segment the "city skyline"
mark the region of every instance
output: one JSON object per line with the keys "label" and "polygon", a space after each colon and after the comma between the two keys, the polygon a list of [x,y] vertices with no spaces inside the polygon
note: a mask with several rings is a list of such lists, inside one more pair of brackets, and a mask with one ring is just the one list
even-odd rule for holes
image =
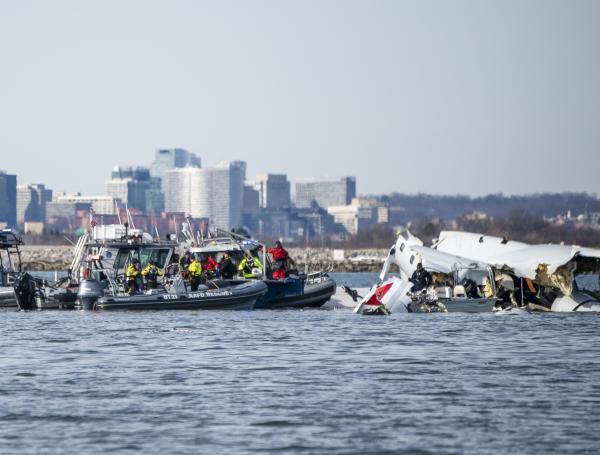
{"label": "city skyline", "polygon": [[56,191],[102,193],[104,178],[94,179],[89,175],[106,175],[114,164],[142,163],[155,148],[181,146],[202,156],[208,168],[223,160],[246,160],[250,176],[263,172],[287,174],[291,180],[310,175],[357,176],[360,195],[392,192],[479,195],[492,193],[519,194],[568,191],[600,192],[595,173],[600,136],[596,123],[600,115],[600,63],[594,57],[600,37],[600,3],[591,1],[565,2],[418,2],[388,1],[272,2],[105,2],[92,4],[60,0],[53,2],[6,2],[0,22],[0,56],[7,71],[0,73],[0,113],[2,161],[0,167],[20,176],[20,184],[43,182]]}

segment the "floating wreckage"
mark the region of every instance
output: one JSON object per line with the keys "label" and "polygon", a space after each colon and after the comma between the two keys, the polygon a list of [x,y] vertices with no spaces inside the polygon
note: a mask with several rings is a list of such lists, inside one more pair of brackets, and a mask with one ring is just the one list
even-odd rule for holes
{"label": "floating wreckage", "polygon": [[[384,314],[378,307],[384,306],[387,312],[430,312],[437,311],[460,312],[483,312],[496,311],[508,314],[517,314],[526,311],[550,311],[559,312],[600,311],[600,250],[575,246],[557,245],[533,245],[508,239],[467,232],[443,231],[430,248],[425,246],[422,241],[405,229],[390,250],[380,275],[380,282],[374,286],[354,308],[355,313],[369,313]],[[400,277],[389,275],[390,267],[394,264],[399,268]]]}

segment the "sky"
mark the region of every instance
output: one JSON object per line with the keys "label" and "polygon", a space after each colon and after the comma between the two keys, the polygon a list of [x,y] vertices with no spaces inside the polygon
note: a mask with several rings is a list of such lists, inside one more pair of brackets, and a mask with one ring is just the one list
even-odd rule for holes
{"label": "sky", "polygon": [[104,195],[104,184],[114,164],[150,165],[156,148],[182,147],[200,155],[206,167],[223,160],[246,160],[249,178],[259,172],[286,173],[291,177],[356,175],[359,194],[380,194],[389,192],[481,195],[491,193],[519,194],[552,191],[583,191],[600,193],[600,2],[579,0],[361,1],[344,0],[164,1],[27,1],[0,0],[0,168],[18,174],[18,184],[45,183],[54,190]]}

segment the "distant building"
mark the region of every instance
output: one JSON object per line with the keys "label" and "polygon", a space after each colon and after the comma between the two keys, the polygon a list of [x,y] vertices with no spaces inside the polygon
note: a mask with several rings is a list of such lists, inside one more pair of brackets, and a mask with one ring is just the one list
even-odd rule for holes
{"label": "distant building", "polygon": [[254,188],[259,192],[259,203],[261,208],[274,209],[279,209],[291,206],[290,189],[290,183],[285,174],[258,174],[254,182]]}
{"label": "distant building", "polygon": [[356,177],[326,178],[301,178],[296,180],[295,185],[295,202],[297,207],[302,208],[308,208],[316,203],[321,207],[326,209],[331,206],[341,206],[350,204],[352,200],[356,195]]}
{"label": "distant building", "polygon": [[242,212],[246,166],[243,161],[221,162],[215,168],[196,168],[192,167],[170,170],[165,173],[163,186],[165,190],[165,212],[181,212],[193,217],[201,218],[206,217],[215,226],[227,229],[240,226],[242,219]]}
{"label": "distant building", "polygon": [[254,187],[253,185],[244,184],[243,207],[243,213],[253,214],[257,214],[260,210],[260,196],[259,192]]}
{"label": "distant building", "polygon": [[84,196],[79,194],[71,195],[64,194],[56,196],[52,202],[47,204],[47,217],[54,216],[73,216],[73,214],[80,210],[92,209],[96,215],[112,215],[116,213],[117,205],[121,203],[120,199],[110,196]]}
{"label": "distant building", "polygon": [[122,201],[128,208],[137,209],[143,212],[147,210],[147,193],[151,187],[150,169],[146,167],[116,166],[111,173],[111,180],[106,181],[106,194],[114,198]]}
{"label": "distant building", "polygon": [[17,179],[16,175],[7,174],[6,172],[0,170],[0,222],[9,226],[15,226],[17,221],[16,219]]}
{"label": "distant building", "polygon": [[322,238],[327,235],[340,232],[340,227],[334,223],[334,218],[323,209],[319,208],[306,209],[288,208],[282,209],[262,209],[256,217],[256,226],[252,228],[259,237],[267,239],[274,239],[279,238],[289,241],[306,242],[314,240],[316,238]]}
{"label": "distant building", "polygon": [[42,184],[34,184],[30,185],[17,186],[17,223],[21,225],[27,222],[44,222],[46,218],[46,204],[52,200],[52,190],[48,189]]}
{"label": "distant building", "polygon": [[330,206],[327,210],[334,218],[335,222],[341,224],[348,234],[355,235],[360,231],[366,229],[376,221],[377,212],[377,208],[368,203],[362,203],[359,198],[352,199],[352,204],[340,206]]}
{"label": "distant building", "polygon": [[171,149],[158,149],[155,153],[155,158],[150,169],[150,173],[152,177],[158,178],[162,179],[167,171],[188,167],[201,167],[201,159],[194,154],[184,149],[178,148]]}
{"label": "distant building", "polygon": [[246,163],[242,161],[224,161],[217,164],[213,170],[213,212],[212,221],[214,225],[227,229],[236,228],[241,226],[242,220],[243,200],[244,192],[244,184],[246,177]]}

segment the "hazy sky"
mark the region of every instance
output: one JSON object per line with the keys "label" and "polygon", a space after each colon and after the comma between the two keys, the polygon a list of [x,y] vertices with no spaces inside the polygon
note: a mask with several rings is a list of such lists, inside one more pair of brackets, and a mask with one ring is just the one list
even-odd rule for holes
{"label": "hazy sky", "polygon": [[0,168],[18,174],[19,183],[46,182],[53,190],[81,191],[85,194],[104,193],[104,184],[114,164],[151,164],[155,148],[179,146],[198,153],[208,167],[222,159],[246,159],[250,176],[264,171],[288,173],[291,177],[315,175],[357,175],[359,193],[408,192],[459,193],[477,195],[493,192],[516,193],[570,190],[600,192],[600,1],[503,0],[439,1],[174,1],[52,1],[0,0]]}

